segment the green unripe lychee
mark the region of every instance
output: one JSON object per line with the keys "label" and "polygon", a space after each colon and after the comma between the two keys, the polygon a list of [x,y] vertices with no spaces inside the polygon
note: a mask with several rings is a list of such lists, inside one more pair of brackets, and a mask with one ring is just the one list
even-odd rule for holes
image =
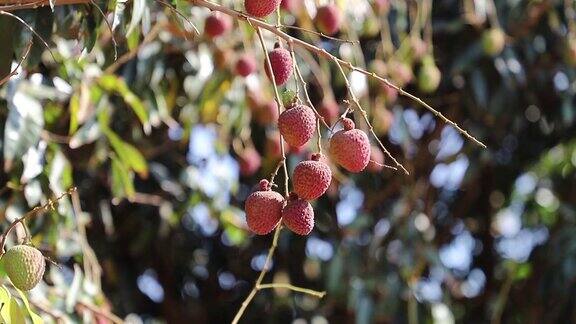
{"label": "green unripe lychee", "polygon": [[25,245],[18,245],[9,249],[2,258],[3,265],[10,279],[15,287],[21,290],[27,291],[35,287],[42,278],[45,270],[45,261],[41,252],[33,247]]}
{"label": "green unripe lychee", "polygon": [[441,73],[440,71],[434,62],[433,58],[429,57],[425,57],[422,65],[419,71],[418,76],[418,85],[420,90],[425,93],[430,93],[436,91],[440,83],[441,79]]}
{"label": "green unripe lychee", "polygon": [[485,53],[489,55],[493,56],[497,55],[501,53],[505,46],[505,33],[499,28],[491,28],[483,33],[482,38],[482,46]]}

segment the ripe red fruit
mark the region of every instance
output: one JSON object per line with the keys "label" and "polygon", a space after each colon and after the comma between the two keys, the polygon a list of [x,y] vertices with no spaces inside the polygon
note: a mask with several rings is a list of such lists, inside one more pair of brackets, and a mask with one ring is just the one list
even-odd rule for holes
{"label": "ripe red fruit", "polygon": [[246,77],[251,74],[256,70],[256,61],[254,57],[252,55],[248,54],[243,54],[237,61],[235,66],[235,70],[236,74],[242,76],[242,77]]}
{"label": "ripe red fruit", "polygon": [[330,4],[325,6],[318,8],[317,14],[315,18],[315,22],[317,27],[319,31],[326,35],[333,35],[338,32],[341,26],[343,18],[340,10],[335,4]]}
{"label": "ripe red fruit", "polygon": [[286,109],[280,116],[278,120],[278,127],[286,142],[293,147],[300,147],[307,143],[313,136],[316,127],[315,112],[309,107],[301,104],[297,104]]}
{"label": "ripe red fruit", "polygon": [[[268,53],[270,62],[274,76],[275,83],[279,86],[284,85],[290,78],[293,72],[293,63],[291,55],[289,51],[283,48],[278,47]],[[265,70],[267,75],[270,80],[271,78],[270,72],[268,68],[268,65],[265,61]]]}
{"label": "ripe red fruit", "polygon": [[339,106],[337,102],[335,100],[331,99],[324,99],[318,109],[318,113],[323,117],[326,122],[326,123],[330,124],[336,120],[339,114]]}
{"label": "ripe red fruit", "polygon": [[355,173],[360,172],[365,169],[370,159],[370,143],[366,133],[358,129],[355,129],[355,125],[353,121],[345,117],[342,121],[344,129],[335,133],[330,140],[330,146],[329,150],[334,161],[347,170]]}
{"label": "ripe red fruit", "polygon": [[385,158],[383,152],[377,147],[372,147],[371,150],[370,156],[370,160],[367,166],[366,170],[370,172],[377,173],[383,170],[384,166],[383,165],[385,161]]}
{"label": "ripe red fruit", "polygon": [[279,7],[281,0],[245,0],[244,5],[247,13],[251,15],[256,17],[261,18],[265,17],[272,13]]}
{"label": "ripe red fruit", "polygon": [[313,154],[310,160],[298,163],[293,172],[293,180],[294,190],[296,194],[303,199],[308,200],[313,200],[318,198],[324,194],[328,188],[330,184],[332,176],[330,168],[327,164],[320,160],[322,154]]}
{"label": "ripe red fruit", "polygon": [[239,156],[239,160],[240,174],[243,176],[249,176],[253,175],[257,172],[261,165],[261,157],[257,150],[252,147],[247,147]]}
{"label": "ripe red fruit", "polygon": [[299,235],[309,235],[314,226],[314,212],[312,207],[309,202],[300,198],[295,193],[291,193],[287,203],[282,210],[282,219],[287,228]]}
{"label": "ripe red fruit", "polygon": [[300,9],[302,4],[302,0],[282,0],[280,4],[281,8],[285,10],[290,13],[294,14]]}
{"label": "ripe red fruit", "polygon": [[205,25],[205,32],[210,38],[214,38],[220,36],[225,33],[229,31],[232,27],[232,19],[228,16],[219,12],[215,12],[206,18]]}
{"label": "ripe red fruit", "polygon": [[259,190],[249,195],[245,204],[246,218],[247,224],[251,231],[259,235],[264,235],[270,233],[278,224],[282,216],[282,210],[284,202],[284,198],[279,193],[272,191],[269,182],[264,179],[260,181]]}

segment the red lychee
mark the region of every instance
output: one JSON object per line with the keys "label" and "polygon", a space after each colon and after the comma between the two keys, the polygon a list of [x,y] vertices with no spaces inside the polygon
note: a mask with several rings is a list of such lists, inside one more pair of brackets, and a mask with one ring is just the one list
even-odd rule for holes
{"label": "red lychee", "polygon": [[282,221],[287,228],[299,235],[309,235],[314,226],[314,212],[312,207],[309,202],[298,197],[296,193],[291,193],[287,203],[282,210]]}
{"label": "red lychee", "polygon": [[261,165],[261,157],[259,153],[252,147],[247,147],[239,156],[239,160],[240,174],[243,176],[252,176],[257,172]]}
{"label": "red lychee", "polygon": [[242,77],[246,77],[251,74],[256,70],[256,61],[253,55],[247,54],[243,54],[237,61],[235,66],[235,70],[236,74],[242,76]]}
{"label": "red lychee", "polygon": [[328,36],[333,35],[338,32],[341,26],[343,18],[340,10],[335,4],[330,4],[325,6],[318,8],[317,14],[315,18],[315,22],[317,27],[319,31]]}
{"label": "red lychee", "polygon": [[269,182],[264,179],[260,181],[259,190],[249,195],[245,203],[246,219],[248,227],[255,233],[259,235],[264,235],[270,233],[278,224],[282,216],[282,210],[284,203],[284,198],[279,193],[272,191]]}
{"label": "red lychee", "polygon": [[366,168],[366,170],[373,173],[377,173],[383,170],[384,166],[383,165],[385,161],[385,158],[383,153],[378,147],[374,146],[371,148],[370,159],[370,160]]}
{"label": "red lychee", "polygon": [[411,66],[407,63],[396,60],[392,60],[394,61],[389,62],[388,66],[389,72],[390,77],[394,80],[399,87],[403,87],[409,83],[414,78],[413,72]]}
{"label": "red lychee", "polygon": [[320,105],[318,109],[318,113],[323,117],[326,123],[330,124],[334,122],[337,118],[339,114],[339,106],[337,102],[333,99],[327,99],[325,98]]}
{"label": "red lychee", "polygon": [[[268,53],[270,62],[274,76],[275,83],[279,86],[284,85],[290,78],[293,72],[293,63],[291,53],[287,50],[283,48],[278,47]],[[270,72],[267,64],[265,61],[265,70],[267,75],[270,80],[271,78]]]}
{"label": "red lychee", "polygon": [[313,136],[316,126],[315,112],[309,107],[301,104],[297,104],[291,107],[290,107],[281,114],[278,120],[278,127],[286,142],[290,145],[296,147],[300,147],[307,143]]}
{"label": "red lychee", "polygon": [[208,37],[213,38],[220,36],[229,31],[232,27],[232,19],[227,15],[223,14],[219,12],[215,12],[206,18],[205,25],[205,32]]}
{"label": "red lychee", "polygon": [[275,11],[279,7],[281,0],[245,0],[244,5],[247,13],[255,17],[262,18],[267,16]]}
{"label": "red lychee", "polygon": [[334,161],[348,171],[356,173],[365,169],[370,159],[370,143],[366,133],[358,129],[355,129],[355,125],[353,121],[345,117],[342,121],[344,129],[335,133],[330,140],[330,154]]}
{"label": "red lychee", "polygon": [[283,9],[292,14],[294,14],[301,8],[302,4],[302,0],[282,0],[280,5],[282,9]]}
{"label": "red lychee", "polygon": [[322,154],[313,154],[310,160],[298,163],[293,172],[293,183],[295,194],[296,192],[300,198],[307,200],[313,200],[318,198],[325,193],[330,184],[332,176],[330,168],[327,164],[320,160]]}

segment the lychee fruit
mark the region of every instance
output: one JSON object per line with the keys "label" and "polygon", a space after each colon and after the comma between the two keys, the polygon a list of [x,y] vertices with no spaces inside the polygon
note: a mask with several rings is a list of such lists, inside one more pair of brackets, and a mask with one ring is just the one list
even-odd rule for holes
{"label": "lychee fruit", "polygon": [[33,289],[39,282],[42,278],[45,270],[45,261],[41,252],[35,248],[27,245],[18,245],[9,249],[2,258],[6,272],[15,287],[21,290],[27,291]]}
{"label": "lychee fruit", "polygon": [[288,12],[292,14],[294,14],[299,11],[302,5],[302,0],[282,0],[280,4],[280,7]]}
{"label": "lychee fruit", "polygon": [[252,176],[257,172],[261,165],[261,157],[257,150],[252,147],[247,147],[239,156],[239,162],[240,174],[243,176]]}
{"label": "lychee fruit", "polygon": [[271,100],[261,105],[255,113],[256,120],[259,124],[264,126],[269,124],[274,123],[278,120],[279,113],[277,103],[273,100]]}
{"label": "lychee fruit", "polygon": [[413,37],[410,41],[412,58],[416,60],[418,60],[425,56],[428,51],[428,45],[425,41],[418,37],[414,38]]}
{"label": "lychee fruit", "polygon": [[245,0],[244,5],[247,13],[255,17],[262,18],[267,16],[275,11],[279,7],[281,0]]}
{"label": "lychee fruit", "polygon": [[329,186],[331,181],[332,175],[330,168],[325,162],[321,161],[321,154],[313,154],[310,160],[298,163],[293,172],[293,184],[295,193],[304,200],[313,200],[318,198],[324,194]]}
{"label": "lychee fruit", "polygon": [[316,117],[314,112],[310,107],[300,104],[295,105],[282,112],[278,119],[278,127],[286,142],[290,145],[296,147],[300,147],[307,143],[313,136],[316,126]]}
{"label": "lychee fruit", "polygon": [[[276,85],[280,86],[285,84],[290,78],[293,72],[293,62],[290,51],[280,47],[277,47],[268,54],[274,77]],[[270,72],[268,68],[268,65],[265,61],[265,70],[267,75],[270,80],[271,78]]]}
{"label": "lychee fruit", "polygon": [[373,146],[371,149],[370,158],[370,160],[366,168],[366,170],[373,173],[377,173],[383,170],[384,166],[385,159],[384,154],[378,147]]}
{"label": "lychee fruit", "polygon": [[326,123],[330,124],[334,122],[337,118],[339,115],[339,106],[337,102],[333,99],[327,99],[325,98],[322,102],[318,108],[318,112],[324,119]]}
{"label": "lychee fruit", "polygon": [[236,74],[243,77],[246,77],[253,73],[256,69],[256,61],[253,55],[248,54],[244,54],[236,61],[235,70]]}
{"label": "lychee fruit", "polygon": [[436,91],[440,83],[441,79],[441,73],[439,69],[431,58],[424,58],[423,63],[419,71],[418,76],[418,86],[421,91],[425,93],[430,93]]}
{"label": "lychee fruit", "polygon": [[314,226],[314,212],[312,207],[309,202],[303,199],[299,198],[297,194],[291,193],[287,203],[282,210],[282,221],[287,228],[299,235],[309,235]]}
{"label": "lychee fruit", "polygon": [[284,203],[284,198],[278,193],[271,190],[270,183],[264,179],[260,181],[258,190],[249,195],[245,204],[246,218],[247,224],[250,230],[259,235],[264,235],[270,233],[278,224],[282,216],[282,210]]}
{"label": "lychee fruit", "polygon": [[348,118],[344,118],[342,122],[344,129],[335,133],[330,140],[330,154],[334,161],[348,171],[356,173],[365,169],[370,159],[370,143],[366,133],[361,130],[355,128],[354,122]]}
{"label": "lychee fruit", "polygon": [[339,8],[334,4],[330,4],[318,8],[317,14],[315,18],[315,22],[318,30],[324,34],[330,36],[336,34],[340,29],[343,19],[342,14]]}
{"label": "lychee fruit", "polygon": [[482,46],[485,53],[491,56],[495,56],[501,53],[505,46],[505,33],[499,28],[491,28],[483,33],[482,38]]}
{"label": "lychee fruit", "polygon": [[384,85],[383,88],[384,98],[386,102],[386,103],[391,104],[395,102],[397,100],[398,96],[398,90],[390,86],[386,85]]}
{"label": "lychee fruit", "polygon": [[229,31],[232,27],[232,19],[227,15],[223,14],[219,12],[214,12],[206,18],[205,25],[205,32],[210,38],[214,38],[220,36]]}

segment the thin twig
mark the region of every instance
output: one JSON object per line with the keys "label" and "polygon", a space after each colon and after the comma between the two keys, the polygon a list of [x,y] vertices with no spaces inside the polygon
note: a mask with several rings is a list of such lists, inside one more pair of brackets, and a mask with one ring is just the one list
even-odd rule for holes
{"label": "thin twig", "polygon": [[159,3],[163,5],[173,12],[174,13],[179,16],[187,22],[193,29],[197,36],[201,35],[200,34],[200,33],[196,26],[181,12],[175,8],[169,3],[166,2],[162,0],[155,0]]}
{"label": "thin twig", "polygon": [[36,207],[27,213],[23,216],[13,221],[5,232],[2,234],[0,242],[0,256],[4,255],[4,249],[7,238],[12,230],[20,223],[31,217],[36,215],[41,212],[54,208],[54,204],[66,196],[71,194],[76,190],[75,186],[53,200],[49,199],[47,203],[41,206]]}
{"label": "thin twig", "polygon": [[114,61],[116,61],[118,57],[117,46],[117,44],[112,26],[110,24],[105,14],[97,4],[94,0],[90,0],[90,2],[98,11],[101,15],[110,33],[114,51]]}
{"label": "thin twig", "polygon": [[18,69],[22,64],[27,57],[30,51],[33,44],[33,39],[32,37],[29,41],[24,53],[17,65],[13,70],[13,71],[0,80],[0,86],[7,82],[11,77],[17,75],[18,73]]}
{"label": "thin twig", "polygon": [[28,28],[35,36],[39,38],[49,52],[52,57],[54,61],[58,62],[48,44],[44,39],[44,38],[37,33],[33,27],[32,27],[26,22],[21,18],[9,12],[2,10],[0,10],[0,15],[5,15],[13,18],[17,20],[22,24]]}
{"label": "thin twig", "polygon": [[329,39],[335,41],[344,43],[355,44],[360,42],[358,41],[348,40],[330,36],[323,33],[307,29],[302,27],[286,25],[278,25],[275,27],[280,28],[287,28],[309,33]]}
{"label": "thin twig", "polygon": [[278,239],[283,225],[278,225],[275,231],[272,243],[270,247],[262,270],[259,275],[253,288],[247,297],[243,302],[240,308],[233,319],[232,324],[237,324],[241,318],[246,309],[252,300],[255,296],[259,289],[258,288],[261,284],[261,283],[269,269],[268,268],[272,259],[274,253],[278,243]]}
{"label": "thin twig", "polygon": [[280,283],[273,283],[269,284],[262,284],[257,287],[258,290],[267,289],[275,289],[279,288],[282,289],[286,289],[311,295],[319,298],[323,298],[326,294],[326,292],[324,291],[317,291],[300,287],[294,286],[290,284]]}

